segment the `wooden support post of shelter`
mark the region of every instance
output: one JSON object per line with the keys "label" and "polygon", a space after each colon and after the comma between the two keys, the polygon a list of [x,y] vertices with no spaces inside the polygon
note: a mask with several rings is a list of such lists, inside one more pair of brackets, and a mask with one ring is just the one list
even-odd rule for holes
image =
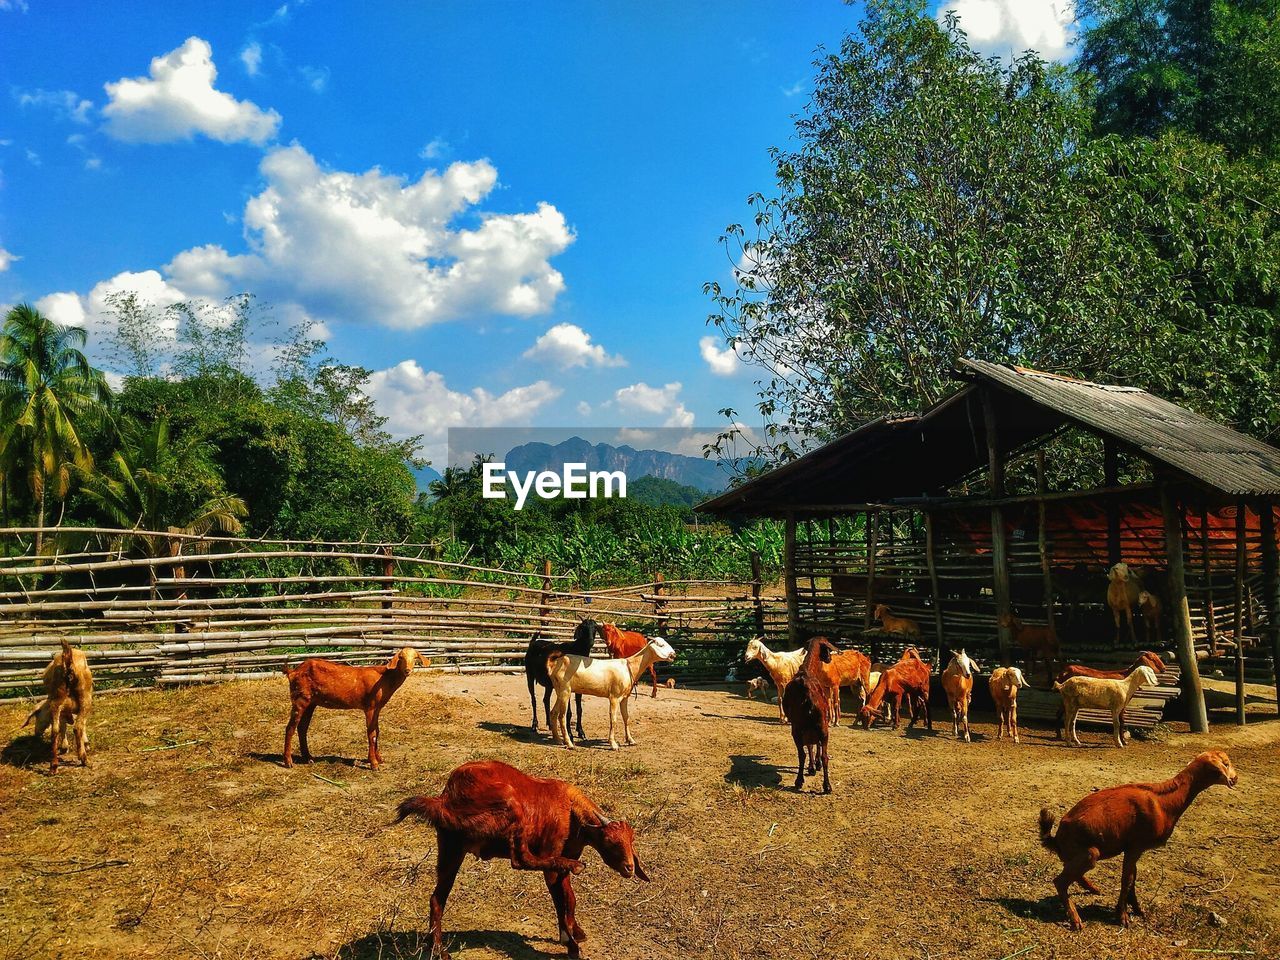
{"label": "wooden support post of shelter", "polygon": [[935,665],[940,670],[943,663],[943,615],[940,585],[936,565],[936,539],[934,527],[934,518],[931,512],[926,511],[924,515],[925,533],[925,553],[930,585],[935,625],[936,645],[937,649]]}
{"label": "wooden support post of shelter", "polygon": [[[1106,505],[1108,568],[1122,561],[1119,505],[1114,498],[1108,498]],[[1104,488],[1113,489],[1119,487],[1118,448],[1116,443],[1111,437],[1105,437],[1103,441],[1104,459]]]}
{"label": "wooden support post of shelter", "polygon": [[[1010,587],[1007,534],[1002,507],[998,503],[991,506],[993,590],[998,623],[1012,613]],[[991,389],[981,391],[983,415],[987,444],[988,474],[991,497],[996,500],[1005,496],[1005,471],[1000,447],[996,415]],[[1013,643],[1011,627],[998,625],[999,648],[1001,663],[1007,667],[1012,661]]]}
{"label": "wooden support post of shelter", "polygon": [[762,563],[759,551],[753,549],[750,556],[752,580],[751,586],[753,610],[756,636],[765,637],[765,617],[762,599]]}
{"label": "wooden support post of shelter", "polygon": [[864,630],[871,630],[873,613],[875,602],[874,584],[876,573],[876,560],[879,516],[877,512],[869,510],[865,514],[865,522],[864,526],[866,557],[866,576],[864,626]]}
{"label": "wooden support post of shelter", "polygon": [[1245,679],[1244,670],[1244,604],[1245,582],[1247,571],[1247,515],[1246,504],[1243,499],[1237,502],[1236,511],[1235,542],[1236,550],[1236,575],[1234,605],[1235,661],[1236,699],[1236,721],[1238,725],[1246,725]]}
{"label": "wooden support post of shelter", "polygon": [[1191,732],[1207,732],[1208,724],[1205,704],[1194,643],[1186,587],[1181,506],[1178,499],[1168,485],[1162,485],[1160,493],[1169,571],[1170,610],[1178,658],[1181,666],[1183,689],[1186,695]]}
{"label": "wooden support post of shelter", "polygon": [[784,578],[789,642],[794,646],[799,643],[799,619],[798,598],[796,584],[796,521],[794,512],[787,511],[784,523],[784,556],[785,574]]}
{"label": "wooden support post of shelter", "polygon": [[[1202,574],[1204,579],[1206,632],[1210,656],[1215,657],[1219,654],[1213,584],[1213,576],[1211,562],[1209,528],[1209,514],[1207,504],[1202,504],[1199,515],[1202,551]],[[1237,628],[1237,645],[1239,641],[1239,632]]]}
{"label": "wooden support post of shelter", "polygon": [[1038,499],[1037,509],[1038,550],[1041,569],[1045,612],[1049,627],[1054,628],[1054,599],[1051,568],[1051,561],[1047,530],[1047,505],[1044,497],[1047,491],[1045,452],[1040,448],[1036,453],[1036,479]]}
{"label": "wooden support post of shelter", "polygon": [[1267,617],[1267,631],[1270,637],[1273,660],[1273,674],[1276,685],[1278,701],[1280,701],[1280,559],[1277,548],[1273,501],[1265,499],[1259,503],[1263,584],[1263,603]]}

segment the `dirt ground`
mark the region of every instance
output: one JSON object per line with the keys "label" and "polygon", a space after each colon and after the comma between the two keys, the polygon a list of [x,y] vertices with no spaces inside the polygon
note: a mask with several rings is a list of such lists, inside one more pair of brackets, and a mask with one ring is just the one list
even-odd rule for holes
{"label": "dirt ground", "polygon": [[[382,715],[384,768],[375,774],[363,762],[363,719],[353,713],[319,712],[311,730],[318,763],[288,770],[279,766],[287,691],[284,679],[101,696],[91,721],[91,769],[70,762],[53,778],[31,737],[17,737],[4,751],[0,776],[0,957],[286,957],[389,958],[419,955],[425,944],[435,836],[423,823],[390,824],[395,806],[408,795],[438,792],[449,769],[468,759],[497,757],[535,774],[571,778],[608,809],[633,821],[653,883],[629,882],[606,870],[592,850],[576,884],[589,957],[686,957],[1053,958],[1280,957],[1280,721],[1224,726],[1201,738],[1170,728],[1121,752],[1091,728],[1086,749],[1067,749],[1048,730],[1027,728],[1021,746],[995,741],[990,717],[979,716],[972,745],[958,744],[940,721],[933,734],[839,729],[832,733],[834,795],[792,792],[794,754],[774,707],[726,689],[663,689],[656,701],[642,695],[633,712],[638,745],[613,754],[596,738],[572,753],[531,734],[523,677],[423,674],[413,676]],[[1104,893],[1078,896],[1086,929],[1071,934],[1049,884],[1058,862],[1036,842],[1036,814],[1042,803],[1059,813],[1097,786],[1169,777],[1196,753],[1212,747],[1228,748],[1241,777],[1237,789],[1213,788],[1192,805],[1167,847],[1144,857],[1138,878],[1149,916],[1123,931],[1112,918],[1120,863],[1109,861],[1092,874]],[[444,919],[455,958],[563,956],[541,875],[468,860]],[[18,728],[30,704],[0,706],[0,730]],[[587,702],[587,733],[606,733],[604,703]]]}

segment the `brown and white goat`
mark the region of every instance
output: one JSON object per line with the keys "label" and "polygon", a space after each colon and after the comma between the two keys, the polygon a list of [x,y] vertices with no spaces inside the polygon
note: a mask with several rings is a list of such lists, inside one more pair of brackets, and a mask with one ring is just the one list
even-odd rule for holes
{"label": "brown and white goat", "polygon": [[[617,659],[627,658],[641,651],[649,643],[649,638],[640,632],[623,630],[611,623],[601,623],[600,628],[610,657]],[[651,697],[657,697],[658,682],[655,668],[652,662],[647,669],[651,682]]]}
{"label": "brown and white goat", "polygon": [[919,642],[922,635],[918,623],[910,618],[895,616],[888,605],[881,603],[876,606],[874,612],[875,619],[879,620],[883,631],[887,633],[902,635]]}
{"label": "brown and white goat", "polygon": [[68,731],[73,731],[77,756],[82,766],[89,766],[88,756],[87,717],[92,705],[93,680],[84,651],[71,647],[66,640],[61,640],[61,652],[56,653],[44,671],[42,682],[45,692],[45,699],[27,718],[23,727],[35,720],[35,736],[40,739],[46,730],[52,727],[50,772],[57,772],[60,752],[67,748]]}
{"label": "brown and white goat", "polygon": [[[548,656],[555,650],[589,657],[594,645],[599,627],[594,619],[583,619],[575,629],[571,641],[555,641],[544,638],[535,632],[528,645],[524,657],[524,666],[532,713],[532,732],[538,732],[535,684],[544,687],[543,703],[548,729],[552,727],[550,702],[552,686],[547,669]],[[580,739],[585,739],[582,722],[582,699],[580,695],[576,697],[577,732]],[[566,722],[573,723],[574,708],[568,708]]]}
{"label": "brown and white goat", "polygon": [[1053,882],[1072,930],[1082,929],[1082,923],[1069,895],[1071,885],[1077,883],[1090,892],[1099,892],[1085,874],[1100,861],[1123,854],[1121,889],[1116,908],[1120,925],[1128,927],[1130,907],[1139,917],[1144,915],[1135,893],[1137,862],[1144,852],[1165,845],[1184,811],[1205,788],[1221,784],[1233,789],[1239,779],[1227,753],[1213,750],[1197,756],[1175,777],[1163,782],[1130,784],[1099,790],[1085,797],[1061,818],[1056,835],[1052,834],[1055,819],[1046,807],[1039,812],[1040,843],[1060,857],[1064,867]]}
{"label": "brown and white goat", "polygon": [[823,794],[831,793],[828,749],[832,686],[825,667],[832,657],[840,652],[826,637],[815,637],[811,640],[801,668],[787,686],[783,696],[798,759],[797,777],[794,788],[798,791],[803,788],[807,747],[809,774],[816,774],[820,762],[823,774]]}
{"label": "brown and white goat", "polygon": [[996,708],[998,719],[997,740],[1001,739],[1007,731],[1015,743],[1020,743],[1017,721],[1017,689],[1029,686],[1019,668],[1013,667],[1001,667],[993,670],[989,682],[989,689]]}
{"label": "brown and white goat", "polygon": [[1064,725],[1070,732],[1070,741],[1078,746],[1082,745],[1077,732],[1077,717],[1082,708],[1104,709],[1112,714],[1114,738],[1117,747],[1125,747],[1122,719],[1126,706],[1142,686],[1155,686],[1159,679],[1149,666],[1141,665],[1123,680],[1076,676],[1062,683],[1055,683],[1054,687],[1062,696],[1065,718]]}
{"label": "brown and white goat", "polygon": [[971,742],[968,716],[974,681],[979,666],[962,650],[952,652],[951,660],[940,678],[953,716],[953,734],[958,738],[963,737],[964,742]]}
{"label": "brown and white goat", "polygon": [[317,707],[360,710],[365,714],[368,743],[368,762],[375,771],[382,762],[379,746],[379,720],[381,710],[408,677],[418,662],[425,668],[431,661],[419,657],[414,649],[404,646],[386,664],[377,666],[354,666],[313,658],[291,668],[286,665],[283,670],[290,686],[291,710],[285,733],[284,767],[293,767],[292,744],[295,729],[298,733],[303,763],[312,762],[308,742],[308,732],[313,713]]}
{"label": "brown and white goat", "polygon": [[606,864],[624,877],[650,880],[634,848],[634,829],[624,820],[610,820],[578,787],[561,780],[532,777],[499,761],[474,761],[453,769],[439,797],[415,796],[399,804],[397,823],[414,814],[432,823],[437,835],[436,884],[430,899],[431,956],[449,960],[442,939],[442,917],[452,886],[468,852],[483,860],[506,858],[514,869],[541,871],[556,909],[560,942],[567,945],[570,958],[581,957],[580,944],[588,938],[576,918],[576,899],[570,879],[584,868],[580,857],[587,846],[596,849]]}

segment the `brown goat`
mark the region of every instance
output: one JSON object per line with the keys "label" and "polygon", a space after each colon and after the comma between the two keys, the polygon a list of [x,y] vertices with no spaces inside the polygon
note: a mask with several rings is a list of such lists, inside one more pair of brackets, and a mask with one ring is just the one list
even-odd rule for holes
{"label": "brown goat", "polygon": [[1125,562],[1115,563],[1108,573],[1107,603],[1112,613],[1115,626],[1115,646],[1119,647],[1121,639],[1121,620],[1122,616],[1126,619],[1131,642],[1136,646],[1133,612],[1138,603],[1139,594],[1142,590],[1139,571],[1135,568],[1130,568]]}
{"label": "brown goat", "polygon": [[915,647],[908,647],[898,662],[882,671],[878,682],[859,714],[865,728],[869,729],[873,720],[882,718],[881,706],[888,697],[893,697],[896,705],[894,710],[893,729],[898,729],[903,702],[907,703],[912,715],[908,729],[912,728],[923,711],[927,729],[932,731],[932,727],[928,704],[930,688],[931,666],[923,661]]}
{"label": "brown goat", "polygon": [[[600,630],[611,658],[622,659],[632,656],[644,649],[651,639],[638,632],[623,630],[611,623],[600,623]],[[654,664],[649,664],[648,671],[651,682],[651,697],[657,697],[658,682]],[[632,692],[637,692],[634,686]]]}
{"label": "brown goat", "polygon": [[597,850],[606,864],[624,877],[650,880],[634,848],[634,830],[627,822],[610,820],[581,790],[565,781],[532,777],[499,761],[476,761],[463,764],[452,771],[440,797],[412,796],[399,805],[397,823],[414,814],[431,822],[437,833],[436,885],[430,899],[431,956],[449,960],[442,941],[442,916],[452,887],[467,852],[485,860],[506,857],[514,869],[542,871],[556,909],[560,942],[567,945],[570,958],[581,957],[580,943],[588,939],[575,917],[576,901],[570,878],[584,869],[580,858],[587,845]]}
{"label": "brown goat", "polygon": [[74,734],[77,756],[82,766],[89,766],[88,756],[87,717],[92,705],[93,680],[84,651],[72,648],[65,639],[61,641],[62,650],[54,656],[45,669],[42,680],[46,698],[27,718],[23,727],[35,720],[35,736],[41,739],[46,729],[52,727],[50,772],[55,774],[59,765],[59,755],[67,746],[68,724]]}
{"label": "brown goat", "polygon": [[874,612],[874,618],[880,621],[884,632],[905,636],[919,642],[921,637],[920,627],[916,621],[908,618],[895,616],[888,605],[881,603],[876,606]]}
{"label": "brown goat", "polygon": [[1162,608],[1159,598],[1149,591],[1143,590],[1138,594],[1137,605],[1144,622],[1146,642],[1150,644],[1160,643],[1161,631],[1160,625]]}
{"label": "brown goat", "polygon": [[1128,784],[1097,791],[1084,798],[1062,817],[1056,835],[1052,834],[1054,819],[1048,808],[1039,811],[1040,842],[1059,856],[1064,867],[1053,883],[1065,908],[1071,929],[1081,930],[1082,922],[1069,896],[1070,885],[1077,883],[1092,893],[1099,891],[1085,876],[1099,861],[1124,854],[1121,889],[1116,909],[1121,926],[1128,926],[1130,907],[1137,916],[1144,916],[1135,893],[1137,860],[1147,851],[1165,845],[1186,808],[1204,789],[1221,783],[1232,789],[1239,779],[1226,752],[1212,751],[1200,754],[1172,779],[1157,783]]}
{"label": "brown goat", "polygon": [[1053,673],[1053,664],[1059,657],[1060,649],[1055,627],[1051,619],[1047,625],[1028,625],[1010,612],[998,617],[998,625],[1012,630],[1015,644],[1026,653],[1027,671],[1030,675],[1037,660],[1043,660],[1046,668],[1046,679],[1051,680]]}
{"label": "brown goat", "polygon": [[870,659],[858,650],[848,649],[831,656],[830,661],[823,664],[832,688],[831,707],[831,724],[838,726],[841,713],[840,694],[843,687],[853,687],[860,683],[863,690],[870,689]]}
{"label": "brown goat", "polygon": [[796,675],[787,685],[783,695],[786,711],[798,757],[798,765],[795,789],[799,792],[803,787],[806,766],[805,753],[807,747],[809,754],[808,767],[810,774],[816,774],[820,762],[823,774],[823,794],[830,794],[828,741],[832,685],[825,668],[830,659],[840,652],[826,637],[814,637],[810,641],[805,659]]}
{"label": "brown goat", "polygon": [[298,733],[302,761],[309,764],[312,760],[308,744],[308,729],[316,707],[362,710],[365,714],[368,743],[368,761],[375,771],[382,762],[379,746],[379,719],[381,710],[409,676],[418,660],[425,669],[431,661],[419,657],[414,649],[406,647],[399,650],[386,664],[378,666],[352,666],[319,659],[307,659],[293,669],[285,665],[283,671],[289,682],[292,709],[285,733],[284,767],[293,767],[292,744],[295,729]]}

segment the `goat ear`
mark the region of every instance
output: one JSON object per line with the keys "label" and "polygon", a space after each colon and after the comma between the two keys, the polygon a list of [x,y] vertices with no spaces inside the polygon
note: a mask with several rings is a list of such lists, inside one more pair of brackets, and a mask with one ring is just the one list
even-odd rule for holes
{"label": "goat ear", "polygon": [[643,866],[639,855],[633,851],[633,858],[635,874],[639,879],[645,882],[650,882],[650,878]]}

